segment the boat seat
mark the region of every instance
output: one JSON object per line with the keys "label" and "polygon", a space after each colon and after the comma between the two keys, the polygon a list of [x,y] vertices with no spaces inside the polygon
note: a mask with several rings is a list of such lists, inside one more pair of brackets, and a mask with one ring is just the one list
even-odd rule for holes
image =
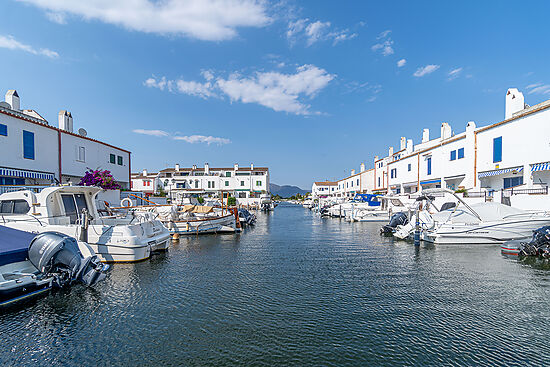
{"label": "boat seat", "polygon": [[2,226],[0,226],[0,266],[26,260],[28,255],[28,248],[32,240],[36,235],[31,233],[18,230]]}

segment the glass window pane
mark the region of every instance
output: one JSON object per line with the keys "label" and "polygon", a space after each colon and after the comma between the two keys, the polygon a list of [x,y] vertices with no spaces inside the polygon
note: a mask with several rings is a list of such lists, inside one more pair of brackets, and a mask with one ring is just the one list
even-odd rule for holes
{"label": "glass window pane", "polygon": [[79,214],[82,213],[83,208],[84,209],[88,209],[86,199],[84,194],[75,194],[75,199],[77,207],[77,211]]}
{"label": "glass window pane", "polygon": [[65,211],[65,215],[69,216],[70,220],[71,225],[72,224],[76,223],[78,217],[77,212],[76,204],[75,203],[74,196],[71,194],[62,194],[61,196]]}
{"label": "glass window pane", "polygon": [[28,213],[30,208],[28,204],[25,200],[15,200],[14,203],[13,209],[13,213],[18,214],[26,214]]}
{"label": "glass window pane", "polygon": [[11,200],[0,201],[0,213],[5,214],[11,214],[13,211],[13,201]]}

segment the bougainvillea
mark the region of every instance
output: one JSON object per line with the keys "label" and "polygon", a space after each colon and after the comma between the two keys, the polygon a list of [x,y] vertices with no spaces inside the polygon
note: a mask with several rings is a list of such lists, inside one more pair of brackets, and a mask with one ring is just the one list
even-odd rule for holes
{"label": "bougainvillea", "polygon": [[81,179],[79,185],[84,186],[95,186],[100,187],[104,189],[114,190],[115,189],[120,189],[120,185],[115,181],[110,171],[106,170],[93,170],[89,169]]}

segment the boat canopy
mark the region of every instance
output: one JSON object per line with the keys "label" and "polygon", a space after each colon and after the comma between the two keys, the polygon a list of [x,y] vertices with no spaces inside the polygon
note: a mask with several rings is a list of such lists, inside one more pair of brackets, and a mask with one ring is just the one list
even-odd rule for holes
{"label": "boat canopy", "polygon": [[368,194],[355,194],[354,199],[353,197],[352,202],[359,202],[368,203],[370,207],[371,206],[380,206],[381,202],[376,199],[381,196],[380,195]]}
{"label": "boat canopy", "polygon": [[26,260],[28,255],[28,247],[36,235],[32,233],[22,231],[2,226],[0,226],[0,266]]}

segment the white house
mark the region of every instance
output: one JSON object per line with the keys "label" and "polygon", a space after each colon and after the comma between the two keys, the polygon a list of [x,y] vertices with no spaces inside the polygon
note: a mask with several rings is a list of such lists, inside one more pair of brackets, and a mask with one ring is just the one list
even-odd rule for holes
{"label": "white house", "polygon": [[317,182],[314,182],[312,186],[312,197],[313,199],[324,198],[332,196],[334,196],[336,192],[335,191],[337,187],[338,183],[337,182],[327,181],[321,181]]}
{"label": "white house", "polygon": [[20,98],[16,90],[11,90],[6,93],[5,102],[0,102],[0,186],[11,185],[43,185],[52,183],[56,180],[63,183],[69,181],[76,184],[88,168],[94,169],[98,168],[110,170],[115,179],[124,187],[128,187],[130,182],[130,151],[87,137],[85,129],[79,129],[77,134],[73,130],[73,118],[71,113],[63,110],[58,115],[58,127],[50,125],[38,112],[28,109],[20,110]]}
{"label": "white house", "polygon": [[131,189],[134,191],[139,191],[149,195],[157,193],[159,185],[159,172],[151,173],[145,169],[139,173],[131,173]]}

